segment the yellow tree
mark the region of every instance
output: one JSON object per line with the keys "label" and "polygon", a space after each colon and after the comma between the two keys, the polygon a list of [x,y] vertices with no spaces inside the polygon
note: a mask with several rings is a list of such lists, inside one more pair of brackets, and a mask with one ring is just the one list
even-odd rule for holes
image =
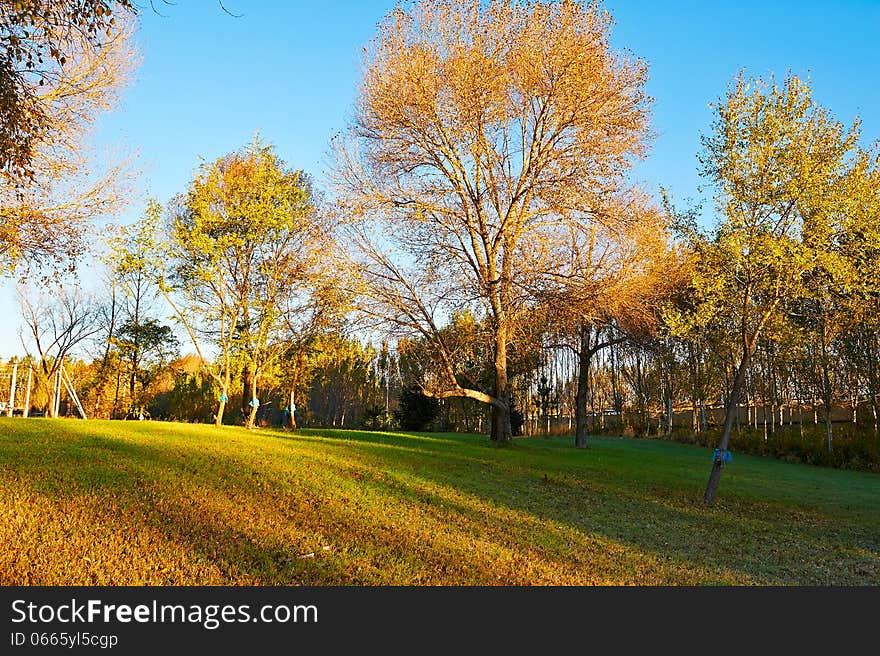
{"label": "yellow tree", "polygon": [[865,221],[872,211],[868,169],[865,154],[860,152],[851,165],[830,172],[826,184],[811,186],[812,197],[804,198],[801,204],[803,219],[801,238],[809,253],[810,263],[803,275],[803,295],[792,304],[792,312],[805,338],[805,345],[816,370],[816,383],[824,408],[827,448],[830,453],[833,447],[832,404],[841,382],[835,363],[841,355],[833,353],[833,345],[857,325],[863,300],[853,293],[866,278],[863,274],[871,269],[858,260],[859,244],[852,239],[859,232],[870,226],[871,220]]}
{"label": "yellow tree", "polygon": [[660,309],[666,291],[675,281],[678,268],[668,244],[664,217],[642,194],[628,193],[608,210],[613,219],[594,224],[589,232],[573,243],[568,264],[549,279],[550,287],[537,293],[545,305],[551,339],[557,345],[569,348],[578,359],[578,374],[575,398],[575,447],[587,447],[587,400],[593,357],[604,349],[626,341],[628,336],[655,334],[659,326]]}
{"label": "yellow tree", "polygon": [[874,432],[880,431],[878,416],[878,399],[880,395],[880,372],[877,367],[880,360],[880,243],[880,143],[873,149],[859,154],[848,172],[841,189],[844,203],[839,237],[836,242],[849,274],[847,280],[849,287],[843,297],[844,311],[849,321],[848,330],[855,339],[855,358],[866,388],[872,414]]}
{"label": "yellow tree", "polygon": [[695,260],[692,271],[691,289],[696,301],[693,311],[677,317],[668,316],[674,332],[686,332],[696,326],[731,325],[740,356],[727,398],[725,421],[703,502],[713,503],[748,367],[763,334],[777,319],[784,300],[805,294],[804,277],[815,261],[812,245],[803,237],[814,215],[833,211],[830,207],[820,207],[822,202],[834,204],[837,195],[830,192],[846,168],[847,158],[858,139],[858,124],[846,129],[813,101],[809,86],[793,75],[780,84],[760,79],[750,80],[741,75],[731,84],[724,99],[715,106],[717,112],[712,134],[703,138],[702,173],[714,184],[721,221],[712,235],[691,234]]}
{"label": "yellow tree", "polygon": [[101,50],[106,39],[114,40],[119,23],[116,18],[126,18],[138,10],[132,0],[15,0],[3,0],[0,4],[0,170],[8,181],[31,177],[35,174],[33,161],[41,147],[51,142],[58,122],[54,108],[47,102],[46,83],[52,88],[56,86],[60,76],[70,76],[65,70],[71,63],[81,59],[83,50]]}
{"label": "yellow tree", "polygon": [[[40,151],[53,142],[58,125],[56,110],[47,100],[47,90],[55,87],[62,76],[77,80],[77,72],[69,73],[71,63],[80,61],[86,51],[99,52],[117,39],[120,31],[126,31],[141,7],[134,0],[0,0],[0,175],[13,184],[34,178],[40,167],[33,161],[41,156]],[[80,92],[97,88],[92,84],[81,84],[81,77],[75,84]],[[80,115],[77,119],[89,124],[94,120],[87,115]],[[222,1],[218,0],[218,6],[225,11]]]}
{"label": "yellow tree", "polygon": [[308,178],[302,171],[290,170],[271,148],[256,140],[248,146],[204,166],[186,193],[177,199],[172,208],[171,241],[174,290],[166,292],[198,350],[202,362],[208,363],[198,343],[198,335],[207,325],[220,352],[219,370],[208,367],[221,389],[220,405],[216,421],[220,424],[229,389],[233,357],[237,351],[245,363],[244,400],[248,427],[253,427],[259,403],[257,393],[261,374],[284,353],[287,334],[307,310],[313,290],[326,288],[320,283],[333,256],[330,229],[324,216],[316,211]]}
{"label": "yellow tree", "polygon": [[32,100],[41,116],[39,129],[27,149],[27,176],[22,176],[15,165],[0,171],[0,269],[7,275],[17,270],[23,273],[40,268],[70,268],[83,251],[90,220],[113,213],[125,205],[127,170],[126,165],[101,162],[89,146],[89,133],[99,116],[114,107],[137,62],[132,40],[133,24],[129,21],[115,21],[108,34],[97,40],[89,33],[74,28],[52,32],[64,61],[47,61],[32,89]]}
{"label": "yellow tree", "polygon": [[510,393],[507,368],[508,349],[516,339],[516,322],[529,306],[536,281],[558,271],[561,257],[567,262],[573,235],[582,235],[607,215],[602,211],[633,161],[645,151],[649,100],[644,92],[645,64],[611,50],[610,42],[611,16],[597,4],[463,0],[419,1],[388,14],[366,54],[365,70],[352,128],[338,143],[336,174],[342,208],[357,220],[353,242],[360,251],[365,294],[377,312],[431,339],[440,353],[445,349],[438,328],[454,309],[470,306],[490,319],[494,390],[489,394],[460,386],[451,363],[429,393],[440,397],[467,396],[492,405],[492,439],[510,440]]}
{"label": "yellow tree", "polygon": [[282,301],[281,314],[283,324],[282,337],[279,346],[281,350],[281,367],[286,374],[281,376],[289,388],[288,412],[290,429],[296,430],[297,393],[308,377],[308,356],[322,334],[339,330],[344,323],[346,315],[350,309],[350,298],[339,278],[339,272],[345,269],[343,260],[337,253],[329,224],[324,231],[314,236],[307,276],[301,277]]}
{"label": "yellow tree", "polygon": [[[132,224],[121,228],[118,233],[107,240],[109,251],[106,259],[110,266],[111,284],[111,307],[117,316],[112,317],[113,328],[108,332],[108,350],[111,345],[127,365],[128,401],[131,411],[137,412],[136,407],[140,405],[136,389],[138,381],[143,388],[147,362],[157,364],[166,361],[176,351],[176,341],[170,328],[161,324],[155,316],[157,310],[155,302],[161,293],[156,281],[160,276],[166,255],[160,245],[163,208],[155,199],[150,199],[142,217]],[[113,307],[118,299],[119,309]],[[117,300],[117,290],[121,293]]]}

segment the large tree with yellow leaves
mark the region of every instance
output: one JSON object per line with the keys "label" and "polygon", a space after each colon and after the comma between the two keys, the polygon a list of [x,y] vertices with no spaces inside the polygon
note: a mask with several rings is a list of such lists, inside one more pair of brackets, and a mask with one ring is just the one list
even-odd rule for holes
{"label": "large tree with yellow leaves", "polygon": [[494,389],[489,393],[463,386],[449,357],[442,375],[424,382],[424,392],[439,397],[470,397],[493,406],[492,438],[501,442],[511,439],[507,351],[516,340],[519,318],[532,307],[534,289],[544,287],[563,270],[576,270],[571,258],[588,246],[597,222],[611,228],[619,218],[608,209],[621,190],[625,173],[646,148],[649,99],[644,92],[646,69],[642,62],[612,50],[610,43],[611,16],[598,5],[572,1],[542,2],[447,0],[418,2],[393,10],[380,25],[378,35],[366,51],[364,75],[352,127],[337,149],[337,187],[343,210],[355,219],[351,239],[360,253],[364,307],[393,323],[430,339],[441,355],[446,352],[441,326],[456,308],[473,307],[490,321]]}

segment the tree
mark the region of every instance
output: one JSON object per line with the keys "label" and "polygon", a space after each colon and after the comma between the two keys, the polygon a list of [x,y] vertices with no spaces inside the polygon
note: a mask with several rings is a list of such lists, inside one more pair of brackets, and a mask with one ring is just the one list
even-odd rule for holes
{"label": "tree", "polygon": [[550,285],[539,292],[544,304],[550,306],[548,326],[552,341],[571,350],[578,359],[578,374],[575,401],[575,447],[584,449],[587,444],[587,399],[593,358],[602,350],[623,342],[631,335],[656,332],[659,326],[659,311],[664,289],[671,287],[677,268],[667,247],[664,217],[641,195],[629,191],[613,206],[608,207],[601,221],[596,221],[583,238],[573,242],[570,261],[549,279]]}
{"label": "tree", "polygon": [[107,337],[127,366],[128,402],[130,407],[140,406],[136,388],[138,381],[144,382],[144,363],[161,364],[174,355],[177,347],[177,341],[169,327],[160,324],[154,315],[157,310],[155,302],[160,292],[158,283],[162,271],[161,232],[162,206],[152,198],[141,218],[131,225],[122,227],[119,234],[109,240],[110,251],[108,261],[111,266],[114,288],[121,292],[120,309],[113,323],[120,322]]}
{"label": "tree", "polygon": [[31,356],[30,346],[36,350],[35,360],[39,362],[37,384],[46,390],[46,406],[51,417],[56,417],[56,405],[50,401],[50,390],[58,387],[57,377],[65,360],[79,346],[99,331],[100,327],[96,320],[96,306],[93,299],[83,295],[77,286],[59,286],[53,295],[44,294],[39,295],[20,285],[18,294],[25,330],[21,335],[21,341],[26,353]]}
{"label": "tree", "polygon": [[[439,328],[435,339],[423,337],[413,338],[402,336],[396,344],[403,387],[413,390],[427,390],[436,389],[438,382],[445,378],[447,369],[451,367],[457,383],[460,387],[484,394],[490,394],[494,383],[494,365],[491,348],[492,323],[487,316],[478,317],[468,310],[454,312],[446,324]],[[540,360],[541,340],[546,324],[546,316],[541,312],[533,312],[516,323],[516,341],[508,350],[508,376],[511,381],[527,376],[538,367]],[[466,426],[471,426],[471,415],[482,415],[478,400],[465,397],[442,399],[443,421],[449,425],[453,412],[463,420]],[[444,346],[440,352],[436,347],[438,339]],[[517,399],[512,398],[512,409]],[[457,399],[457,408],[451,405]]]}
{"label": "tree", "polygon": [[178,342],[170,327],[159,323],[156,319],[147,317],[136,321],[131,319],[123,323],[116,333],[114,340],[120,359],[128,366],[129,400],[129,413],[136,413],[137,409],[143,407],[142,391],[148,385],[154,374],[156,369],[162,367],[178,354]]}
{"label": "tree", "polygon": [[[596,4],[585,5],[569,0],[556,3],[519,3],[512,1],[447,0],[417,2],[408,9],[397,8],[380,24],[379,33],[366,54],[365,71],[351,131],[337,145],[336,182],[342,208],[358,220],[351,232],[353,245],[359,249],[364,297],[377,315],[432,340],[440,354],[445,351],[438,327],[452,310],[472,306],[490,317],[494,384],[491,395],[459,385],[450,361],[438,386],[424,391],[441,398],[468,397],[492,405],[492,439],[503,442],[511,440],[510,415],[511,402],[507,360],[519,317],[529,311],[529,290],[539,278],[548,278],[568,256],[572,233],[587,234],[634,159],[644,152],[647,128],[646,66],[612,51],[609,43],[611,17]],[[395,252],[381,245],[377,234],[399,249]]]}
{"label": "tree", "polygon": [[284,353],[284,330],[294,328],[296,300],[308,296],[321,272],[325,272],[324,259],[332,256],[327,222],[313,208],[310,182],[304,172],[289,169],[270,147],[256,139],[249,146],[203,166],[187,192],[175,202],[171,219],[174,288],[185,305],[174,304],[177,314],[186,327],[203,362],[207,363],[197,343],[198,326],[211,324],[215,343],[222,353],[219,371],[213,374],[221,388],[221,404],[217,419],[218,426],[228,393],[234,352],[239,352],[245,365],[243,404],[249,403],[246,425],[253,427],[256,414],[260,374]]}
{"label": "tree", "polygon": [[60,78],[66,78],[68,92],[84,80],[68,73],[70,64],[82,57],[83,51],[99,52],[108,40],[113,41],[122,22],[116,19],[136,12],[136,7],[131,0],[20,0],[3,0],[0,4],[0,119],[0,168],[7,181],[35,176],[38,166],[32,161],[39,156],[38,151],[47,144],[54,144],[58,121],[46,90],[56,85]]}
{"label": "tree", "polygon": [[324,243],[324,248],[314,248],[314,254],[323,253],[321,257],[312,262],[310,274],[301,277],[299,288],[288,293],[281,311],[284,325],[281,361],[286,374],[285,378],[289,388],[290,429],[297,430],[296,411],[297,394],[307,374],[307,358],[319,336],[324,332],[341,329],[349,306],[348,297],[341,288],[338,273],[342,268],[340,259],[334,256],[335,247],[328,232],[314,236]]}
{"label": "tree", "polygon": [[[225,279],[224,240],[215,240],[209,235],[210,231],[187,206],[188,198],[193,195],[192,189],[188,196],[181,196],[174,200],[166,250],[168,258],[159,282],[160,291],[173,310],[175,318],[185,329],[197,354],[201,367],[218,386],[218,405],[215,417],[215,427],[222,425],[233,373],[233,350],[236,338],[236,330],[242,311]],[[217,349],[216,357],[210,358],[201,345],[205,341]]]}
{"label": "tree", "polygon": [[781,304],[787,299],[803,293],[803,276],[813,262],[809,246],[802,239],[809,212],[816,212],[821,202],[833,202],[832,187],[844,168],[846,158],[858,139],[858,124],[847,129],[813,101],[809,86],[792,75],[780,86],[772,80],[749,80],[741,75],[731,84],[724,99],[715,105],[716,117],[712,134],[703,138],[702,173],[717,188],[716,203],[723,218],[712,236],[701,236],[692,230],[690,236],[695,259],[691,288],[699,302],[682,323],[692,321],[701,326],[722,323],[732,327],[740,354],[728,396],[724,426],[704,498],[706,505],[713,503],[729,443],[731,430],[748,369],[762,335],[778,321]]}
{"label": "tree", "polygon": [[[91,397],[92,406],[90,412],[91,416],[100,416],[113,417],[116,413],[121,385],[121,374],[118,354],[113,347],[113,339],[121,320],[121,305],[114,271],[110,269],[102,272],[101,280],[106,290],[106,296],[98,306],[95,319],[99,329],[93,340],[95,353],[101,354],[95,357],[96,363],[95,375],[90,389],[85,392],[84,397]],[[112,400],[107,398],[107,385],[115,378],[115,388]]]}
{"label": "tree", "polygon": [[846,261],[848,289],[841,299],[846,308],[851,342],[851,359],[865,387],[871,408],[874,432],[880,430],[878,419],[878,398],[880,394],[880,373],[877,368],[880,357],[880,239],[880,147],[859,153],[849,170],[842,186],[843,195],[842,222],[838,244],[840,254]]}
{"label": "tree", "polygon": [[432,397],[428,397],[421,393],[421,389],[403,388],[400,393],[399,400],[399,408],[395,415],[401,428],[408,431],[423,431],[427,430],[431,422],[435,420],[440,412],[440,404],[438,400]]}
{"label": "tree", "polygon": [[[129,27],[139,9],[135,0],[1,0],[0,5],[0,173],[7,183],[34,177],[39,166],[33,161],[40,157],[39,149],[56,144],[58,120],[54,115],[54,108],[48,105],[46,90],[63,78],[68,78],[66,98],[75,87],[78,91],[94,88],[75,73],[70,73],[71,62],[77,62],[86,51],[99,52]],[[225,11],[222,1],[218,1],[219,6]]]}
{"label": "tree", "polygon": [[[74,25],[52,33],[59,43],[51,47],[60,59],[39,72],[39,84],[33,83],[31,103],[41,125],[24,144],[25,153],[12,154],[7,162],[11,168],[0,171],[0,266],[5,276],[19,270],[24,274],[42,269],[71,269],[84,249],[91,219],[109,214],[123,207],[128,173],[125,164],[102,163],[89,149],[88,136],[98,117],[115,105],[137,61],[131,39],[134,25],[127,21],[116,21],[106,38],[98,39],[92,32]],[[14,4],[35,11],[60,11],[74,3],[45,1]],[[28,172],[26,176],[17,175],[15,160],[25,157]],[[81,7],[107,4],[89,1],[75,4]],[[36,31],[55,29],[41,24]],[[38,48],[31,55],[38,61]],[[0,143],[0,151],[10,152]]]}
{"label": "tree", "polygon": [[304,381],[308,389],[307,415],[317,425],[352,428],[363,427],[366,422],[369,427],[375,427],[384,406],[386,390],[379,365],[381,354],[373,345],[340,332],[329,332],[317,336],[309,349],[307,362],[302,373],[308,373],[308,379]]}

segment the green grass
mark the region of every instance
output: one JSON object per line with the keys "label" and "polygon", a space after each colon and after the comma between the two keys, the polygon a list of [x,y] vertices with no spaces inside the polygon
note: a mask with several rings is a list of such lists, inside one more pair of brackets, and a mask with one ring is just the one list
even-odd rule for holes
{"label": "green grass", "polygon": [[707,509],[700,504],[711,461],[711,449],[650,440],[596,438],[581,452],[563,438],[517,440],[513,446],[498,448],[481,436],[454,434],[406,434],[319,430],[292,433],[152,422],[117,422],[0,418],[0,585],[358,584],[880,584],[880,476],[737,455],[725,469],[716,505]]}

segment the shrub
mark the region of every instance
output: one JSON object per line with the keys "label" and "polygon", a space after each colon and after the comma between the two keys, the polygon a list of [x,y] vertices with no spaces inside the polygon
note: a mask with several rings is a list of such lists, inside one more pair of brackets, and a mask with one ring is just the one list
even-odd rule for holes
{"label": "shrub", "polygon": [[517,408],[512,408],[510,415],[510,420],[512,432],[514,436],[522,435],[522,430],[524,422],[524,416]]}
{"label": "shrub", "polygon": [[[873,431],[850,424],[834,425],[831,452],[827,446],[827,438],[824,425],[804,426],[802,434],[799,427],[777,428],[765,438],[763,429],[733,429],[729,448],[735,452],[774,457],[783,460],[837,468],[880,472],[880,438]],[[715,448],[720,440],[722,430],[714,429],[704,433],[676,432],[671,436],[660,435],[663,439]]]}
{"label": "shrub", "polygon": [[402,390],[399,396],[399,409],[395,411],[395,417],[402,430],[415,431],[425,431],[431,422],[435,420],[440,412],[440,404],[438,400],[424,395],[417,388],[407,387]]}

